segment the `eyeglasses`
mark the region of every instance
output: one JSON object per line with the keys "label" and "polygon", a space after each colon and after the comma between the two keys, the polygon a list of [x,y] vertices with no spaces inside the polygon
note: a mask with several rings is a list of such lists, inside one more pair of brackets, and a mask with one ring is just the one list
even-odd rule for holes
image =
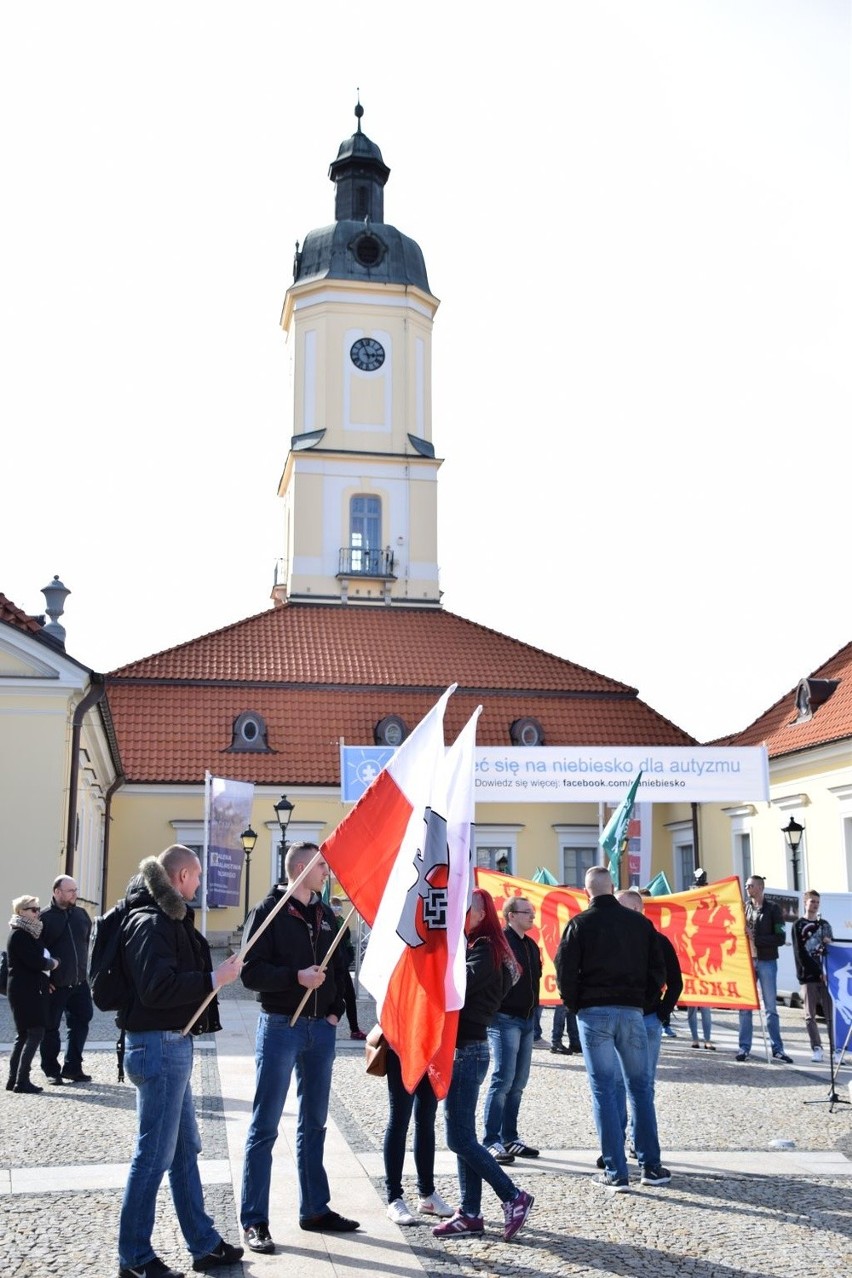
{"label": "eyeglasses", "polygon": [[531,908],[526,909],[517,909],[513,911],[514,914],[535,915],[535,910]]}
{"label": "eyeglasses", "polygon": [[32,906],[30,907],[24,907],[25,912],[31,912],[40,913],[40,906]]}

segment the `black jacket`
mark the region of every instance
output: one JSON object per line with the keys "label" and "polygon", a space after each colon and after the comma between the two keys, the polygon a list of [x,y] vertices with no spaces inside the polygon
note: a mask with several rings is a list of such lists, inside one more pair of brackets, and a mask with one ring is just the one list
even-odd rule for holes
{"label": "black jacket", "polygon": [[465,1001],[459,1015],[457,1044],[486,1040],[487,1032],[512,983],[512,977],[506,965],[500,960],[495,967],[493,947],[487,937],[479,937],[468,947],[466,957],[466,986]]}
{"label": "black jacket", "polygon": [[54,903],[42,911],[40,916],[43,924],[42,939],[44,945],[59,962],[51,977],[52,984],[59,989],[86,982],[87,978],[89,945],[92,927],[90,916],[84,909],[75,904],[64,910]]}
{"label": "black jacket", "polygon": [[[212,989],[212,964],[207,940],[195,929],[193,911],[174,887],[157,859],[152,856],[141,863],[140,872],[127,887],[129,913],[121,928],[125,969],[134,990],[128,1010],[117,1013],[117,1024],[127,1030],[182,1030]],[[217,1001],[215,996],[192,1028],[193,1035],[220,1030]]]}
{"label": "black jacket", "polygon": [[795,921],[792,928],[791,935],[797,978],[802,985],[821,982],[823,978],[823,957],[826,946],[833,938],[833,932],[830,924],[819,916],[814,921],[802,916]]}
{"label": "black jacket", "polygon": [[504,930],[504,934],[518,962],[521,972],[519,979],[509,990],[502,1002],[500,1011],[509,1015],[525,1019],[532,1017],[539,1002],[539,993],[542,970],[541,955],[538,945],[527,935],[521,936],[512,928],[508,926]]}
{"label": "black jacket", "polygon": [[621,905],[612,894],[593,897],[588,908],[569,922],[563,934],[556,956],[557,979],[562,1000],[570,1012],[597,1006],[629,1006],[644,1009],[655,1005],[666,979],[666,971],[659,935],[651,922],[640,913]]}
{"label": "black jacket", "polygon": [[779,948],[785,944],[786,932],[782,911],[779,905],[764,897],[762,905],[758,907],[748,900],[745,906],[745,912],[747,929],[752,937],[757,960],[777,960]]}
{"label": "black jacket", "polygon": [[[240,976],[246,989],[254,991],[265,1012],[293,1016],[305,993],[305,987],[298,983],[298,971],[322,962],[337,934],[338,927],[334,912],[315,894],[306,907],[290,897],[248,953]],[[342,942],[335,950],[325,976],[325,982],[310,994],[301,1014],[306,1017],[323,1018],[334,1014],[339,1020],[345,1009],[344,991],[347,966]],[[246,938],[252,936],[281,899],[284,889],[277,885],[252,911],[246,929]]]}
{"label": "black jacket", "polygon": [[683,989],[683,979],[675,948],[665,935],[658,932],[658,939],[661,947],[665,968],[665,988],[661,996],[650,1000],[643,1010],[646,1015],[655,1010],[660,1021],[665,1023],[674,1009]]}
{"label": "black jacket", "polygon": [[47,965],[44,955],[45,946],[42,937],[35,938],[23,928],[15,927],[10,930],[7,948],[9,969],[8,978],[8,998],[17,1029],[44,1027],[46,1023],[49,978],[44,970]]}

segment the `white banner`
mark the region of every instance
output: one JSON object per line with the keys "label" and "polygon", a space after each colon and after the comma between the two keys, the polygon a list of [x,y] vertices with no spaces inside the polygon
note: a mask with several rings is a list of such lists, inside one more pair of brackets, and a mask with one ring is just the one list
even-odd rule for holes
{"label": "white banner", "polygon": [[600,801],[616,806],[624,797],[639,771],[643,774],[637,791],[636,802],[750,802],[769,800],[768,756],[765,747],[538,747],[520,748],[478,747],[476,753],[475,796],[476,802],[541,802],[566,803]]}

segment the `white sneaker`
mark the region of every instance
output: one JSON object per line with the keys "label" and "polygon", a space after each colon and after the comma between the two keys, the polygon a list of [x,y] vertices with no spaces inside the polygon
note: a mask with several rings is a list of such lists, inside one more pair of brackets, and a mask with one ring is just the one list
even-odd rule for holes
{"label": "white sneaker", "polygon": [[387,1217],[394,1223],[400,1226],[407,1226],[416,1224],[417,1220],[408,1207],[404,1199],[398,1198],[390,1203],[387,1208]]}
{"label": "white sneaker", "polygon": [[817,1047],[812,1050],[811,1059],[813,1063],[819,1063],[823,1061],[823,1051],[821,1047]]}
{"label": "white sneaker", "polygon": [[419,1211],[424,1214],[429,1214],[444,1218],[451,1218],[455,1213],[455,1209],[449,1206],[436,1190],[429,1197],[420,1199],[419,1206]]}

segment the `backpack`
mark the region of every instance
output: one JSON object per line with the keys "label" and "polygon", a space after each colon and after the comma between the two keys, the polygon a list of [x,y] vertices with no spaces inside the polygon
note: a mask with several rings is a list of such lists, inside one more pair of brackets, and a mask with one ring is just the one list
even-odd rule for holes
{"label": "backpack", "polygon": [[129,911],[126,898],[122,898],[115,906],[94,921],[89,961],[89,981],[94,1004],[102,1011],[121,1011],[130,1004],[133,994],[133,987],[127,975],[123,959],[122,927]]}
{"label": "backpack", "polygon": [[8,996],[8,959],[7,952],[4,950],[0,952],[0,995]]}

